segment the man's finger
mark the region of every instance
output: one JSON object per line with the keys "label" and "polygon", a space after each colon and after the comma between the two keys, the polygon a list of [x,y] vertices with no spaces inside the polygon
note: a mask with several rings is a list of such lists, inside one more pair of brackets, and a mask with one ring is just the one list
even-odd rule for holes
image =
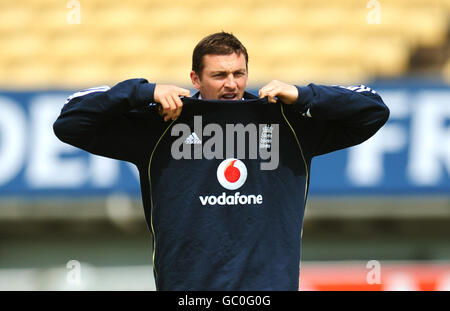
{"label": "man's finger", "polygon": [[261,88],[258,93],[260,98],[265,97],[266,91],[267,91],[267,87],[266,86],[262,88]]}
{"label": "man's finger", "polygon": [[262,98],[267,96],[267,91],[262,89],[259,91],[259,97]]}
{"label": "man's finger", "polygon": [[277,85],[276,81],[274,80],[270,82],[264,86],[260,89],[260,93],[265,93],[269,91],[274,89]]}
{"label": "man's finger", "polygon": [[163,111],[165,111],[170,108],[169,104],[168,104],[166,99],[164,97],[160,99],[160,103]]}
{"label": "man's finger", "polygon": [[266,85],[266,86],[260,89],[259,94],[260,92],[260,97],[264,97],[269,95],[267,94],[271,92],[275,89],[275,86],[273,85]]}
{"label": "man's finger", "polygon": [[176,94],[172,94],[172,99],[174,102],[177,108],[179,108],[183,106],[183,103],[179,96]]}
{"label": "man's finger", "polygon": [[276,89],[272,89],[272,90],[264,92],[265,98],[266,96],[268,97],[268,101],[272,103],[275,103],[276,101],[276,96],[277,96],[279,92],[280,91]]}
{"label": "man's finger", "polygon": [[183,104],[180,98],[174,94],[173,93],[172,98],[175,103],[177,107],[177,108],[174,112],[172,116],[172,120],[174,120],[180,116]]}
{"label": "man's finger", "polygon": [[278,94],[278,90],[276,89],[269,89],[271,90],[266,90],[262,92],[260,96],[261,98],[265,97],[269,97],[268,98],[270,102],[275,102],[274,97],[276,97]]}
{"label": "man's finger", "polygon": [[170,108],[167,113],[167,117],[168,119],[172,119],[173,121],[174,117],[174,116],[176,112],[176,108],[177,110],[175,103],[171,97],[170,98],[169,96],[168,101],[170,104]]}
{"label": "man's finger", "polygon": [[167,101],[167,99],[163,97],[162,99],[161,97],[161,106],[162,108],[160,114],[164,117],[164,121],[167,121],[170,117],[169,112],[170,114],[170,106]]}
{"label": "man's finger", "polygon": [[190,97],[190,91],[188,89],[178,88],[178,94],[179,96],[183,96]]}
{"label": "man's finger", "polygon": [[176,105],[174,100],[170,95],[168,96],[167,97],[167,101],[170,107],[169,106],[169,110],[173,113],[177,108],[177,105]]}

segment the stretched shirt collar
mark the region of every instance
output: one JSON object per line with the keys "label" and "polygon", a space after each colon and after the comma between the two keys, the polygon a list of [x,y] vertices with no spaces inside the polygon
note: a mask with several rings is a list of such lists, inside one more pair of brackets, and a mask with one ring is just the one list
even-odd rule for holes
{"label": "stretched shirt collar", "polygon": [[[246,91],[245,91],[242,99],[244,100],[245,99],[254,99],[258,98],[257,96]],[[203,99],[202,98],[200,92],[196,92],[198,93],[194,94],[193,98]]]}

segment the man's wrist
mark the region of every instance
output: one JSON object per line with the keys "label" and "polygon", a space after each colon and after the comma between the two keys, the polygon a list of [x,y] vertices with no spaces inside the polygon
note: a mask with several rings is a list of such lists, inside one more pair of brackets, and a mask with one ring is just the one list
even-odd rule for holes
{"label": "man's wrist", "polygon": [[299,113],[303,113],[307,111],[308,108],[307,103],[309,88],[309,87],[294,85],[297,89],[298,93],[297,99],[294,101],[293,105],[294,109],[298,111]]}
{"label": "man's wrist", "polygon": [[154,95],[155,88],[156,84],[154,83],[150,83],[147,82],[139,84],[137,92],[137,96],[139,105],[144,105],[155,102]]}

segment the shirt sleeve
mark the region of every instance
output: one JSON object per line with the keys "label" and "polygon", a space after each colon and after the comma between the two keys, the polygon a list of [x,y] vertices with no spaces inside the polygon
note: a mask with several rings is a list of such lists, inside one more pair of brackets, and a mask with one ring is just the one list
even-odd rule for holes
{"label": "shirt sleeve", "polygon": [[[97,155],[137,163],[148,153],[147,149],[154,145],[162,131],[165,124],[157,113],[153,98],[155,85],[144,79],[129,79],[121,82],[111,88],[105,86],[89,89],[75,93],[68,98],[53,126],[55,135],[62,141]],[[137,113],[144,110],[149,113]]]}
{"label": "shirt sleeve", "polygon": [[298,90],[299,94],[297,101],[293,105],[293,109],[298,118],[308,119],[299,126],[304,136],[308,136],[308,144],[311,149],[311,155],[316,156],[359,144],[370,138],[385,124],[389,117],[389,110],[381,98],[375,91],[368,87],[363,85],[350,87],[317,85],[312,83],[307,86],[296,86]]}

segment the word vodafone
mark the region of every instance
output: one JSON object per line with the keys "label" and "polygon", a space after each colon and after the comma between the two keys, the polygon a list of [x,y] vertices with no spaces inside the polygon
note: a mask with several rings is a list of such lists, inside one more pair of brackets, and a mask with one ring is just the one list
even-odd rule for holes
{"label": "word vodafone", "polygon": [[200,201],[203,206],[208,205],[206,204],[213,206],[217,204],[220,205],[260,205],[263,203],[263,199],[262,195],[241,195],[239,191],[233,194],[235,195],[228,195],[228,197],[224,191],[221,195],[217,196],[210,195],[208,196],[199,196]]}

